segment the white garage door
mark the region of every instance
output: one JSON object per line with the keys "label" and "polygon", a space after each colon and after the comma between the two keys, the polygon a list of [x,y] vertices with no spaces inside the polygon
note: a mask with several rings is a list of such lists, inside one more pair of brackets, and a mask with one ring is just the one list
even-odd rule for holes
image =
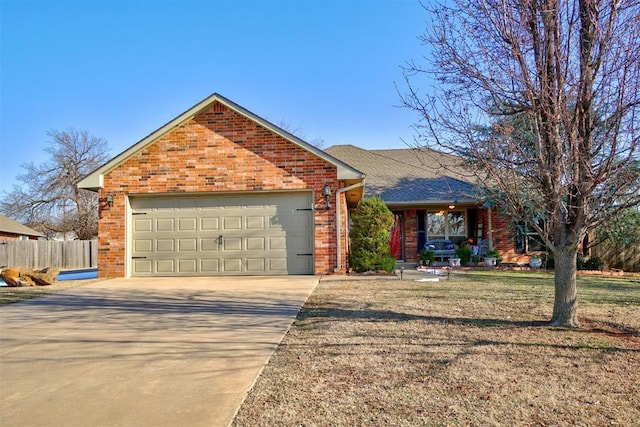
{"label": "white garage door", "polygon": [[241,275],[298,274],[313,274],[313,217],[311,192],[299,193],[267,193],[215,196],[131,198],[131,271],[133,276]]}

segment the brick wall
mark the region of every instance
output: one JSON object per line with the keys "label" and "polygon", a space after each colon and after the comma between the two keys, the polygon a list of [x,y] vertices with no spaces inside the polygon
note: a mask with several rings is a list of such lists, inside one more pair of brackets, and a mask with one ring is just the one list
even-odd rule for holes
{"label": "brick wall", "polygon": [[418,223],[417,212],[414,208],[409,210],[404,211],[404,231],[405,259],[406,262],[417,262],[418,258]]}
{"label": "brick wall", "polygon": [[[336,264],[335,217],[335,190],[343,184],[338,181],[335,167],[276,134],[215,101],[211,106],[190,120],[166,134],[104,175],[104,187],[100,192],[99,247],[99,276],[104,277],[121,277],[125,275],[125,209],[126,195],[198,193],[285,190],[314,190],[315,205],[320,208],[315,211],[315,274],[331,274]],[[324,209],[325,204],[322,189],[326,182],[334,190],[331,210]],[[115,195],[113,207],[106,206],[107,193]]]}
{"label": "brick wall", "polygon": [[[501,214],[493,209],[491,213],[492,223],[492,231],[493,245],[503,258],[503,262],[518,263],[524,263],[528,262],[529,256],[524,256],[515,252],[515,238],[512,230],[510,226],[510,218]],[[488,229],[488,215],[486,209],[478,209],[478,221],[482,223],[484,232],[483,239],[489,238]]]}

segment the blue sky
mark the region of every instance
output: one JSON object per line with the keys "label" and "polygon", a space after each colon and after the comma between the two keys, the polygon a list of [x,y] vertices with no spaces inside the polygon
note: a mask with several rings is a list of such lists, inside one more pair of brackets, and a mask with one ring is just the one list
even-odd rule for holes
{"label": "blue sky", "polygon": [[367,148],[399,148],[412,139],[416,114],[400,107],[394,83],[404,83],[400,66],[410,59],[419,60],[426,52],[416,37],[424,31],[426,15],[417,0],[367,1],[16,1],[0,0],[0,190],[10,190],[23,162],[41,163],[46,160],[47,130],[74,127],[106,139],[114,156],[212,93],[218,93],[276,124],[285,122],[307,140],[323,139],[325,148],[335,144],[352,144]]}

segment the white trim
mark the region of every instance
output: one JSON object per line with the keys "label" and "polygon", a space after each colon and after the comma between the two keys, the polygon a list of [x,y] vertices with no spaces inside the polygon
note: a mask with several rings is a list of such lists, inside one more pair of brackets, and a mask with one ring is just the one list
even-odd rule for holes
{"label": "white trim", "polygon": [[124,223],[125,231],[125,252],[124,250],[125,273],[124,277],[128,278],[132,277],[132,258],[131,260],[132,248],[133,227],[132,220],[132,210],[130,196],[125,194],[125,219]]}
{"label": "white trim", "polygon": [[340,197],[342,193],[360,187],[364,186],[364,180],[360,182],[346,187],[341,188],[336,191],[336,240],[337,238],[336,245],[336,266],[333,272],[338,272],[342,269],[341,254],[342,249],[341,238],[341,217],[340,215],[341,211],[340,207],[341,205],[341,201]]}

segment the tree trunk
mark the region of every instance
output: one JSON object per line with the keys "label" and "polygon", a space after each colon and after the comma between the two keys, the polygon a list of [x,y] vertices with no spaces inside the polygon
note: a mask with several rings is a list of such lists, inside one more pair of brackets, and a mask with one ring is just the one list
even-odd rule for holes
{"label": "tree trunk", "polygon": [[557,249],[554,251],[555,273],[554,281],[555,283],[555,298],[552,318],[550,323],[554,326],[579,327],[577,312],[577,292],[576,277],[577,267],[576,263],[577,253],[577,248],[570,249]]}

